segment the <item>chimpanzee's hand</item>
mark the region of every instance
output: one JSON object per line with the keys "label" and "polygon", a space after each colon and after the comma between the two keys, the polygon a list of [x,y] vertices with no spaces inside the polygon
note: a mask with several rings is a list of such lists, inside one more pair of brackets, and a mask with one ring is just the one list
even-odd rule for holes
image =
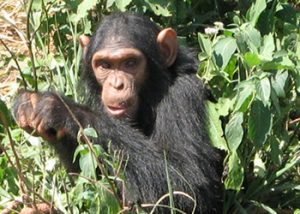
{"label": "chimpanzee's hand", "polygon": [[13,109],[13,113],[16,121],[19,126],[26,131],[42,137],[46,140],[51,142],[57,140],[65,135],[65,123],[68,118],[71,118],[67,108],[58,95],[51,93],[41,93],[31,92],[23,90],[19,92],[19,93],[15,99]]}

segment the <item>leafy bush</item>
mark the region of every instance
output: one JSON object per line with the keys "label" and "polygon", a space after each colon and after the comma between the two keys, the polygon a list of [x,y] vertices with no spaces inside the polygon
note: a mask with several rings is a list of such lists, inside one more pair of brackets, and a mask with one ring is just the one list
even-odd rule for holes
{"label": "leafy bush", "polygon": [[[209,116],[208,129],[214,146],[226,152],[224,163],[224,185],[227,190],[224,196],[224,213],[300,213],[300,98],[300,15],[298,1],[268,1],[264,0],[248,1],[202,1],[187,0],[183,1],[149,0],[145,1],[135,0],[79,1],[31,0],[26,5],[27,17],[26,32],[16,28],[25,39],[29,52],[28,57],[18,57],[6,46],[11,55],[6,57],[6,61],[13,60],[19,69],[19,85],[32,90],[57,90],[79,101],[76,85],[80,72],[81,49],[76,41],[79,35],[92,32],[102,15],[119,10],[130,10],[145,13],[163,26],[173,26],[178,31],[180,42],[185,45],[190,44],[201,50],[198,56],[200,62],[198,74],[211,90],[211,100],[206,102]],[[76,155],[80,155],[82,169],[88,169],[79,174],[68,175],[61,166],[54,153],[42,139],[30,136],[18,128],[13,122],[6,104],[0,100],[0,209],[8,206],[19,211],[24,203],[33,204],[44,202],[65,213],[101,213],[116,213],[125,208],[115,195],[113,179],[124,179],[118,167],[123,154],[110,151],[106,153],[99,148],[81,144],[76,151]],[[97,165],[105,171],[106,164],[113,166],[116,170],[112,176],[107,173],[99,179],[95,176]],[[92,155],[101,156],[105,164],[97,163]],[[92,128],[84,131],[85,136],[95,136]]]}

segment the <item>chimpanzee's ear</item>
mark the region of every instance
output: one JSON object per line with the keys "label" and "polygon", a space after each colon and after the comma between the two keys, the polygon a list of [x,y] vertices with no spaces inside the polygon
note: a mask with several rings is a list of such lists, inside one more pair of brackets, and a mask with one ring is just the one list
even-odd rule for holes
{"label": "chimpanzee's ear", "polygon": [[166,65],[169,67],[172,66],[176,59],[177,55],[178,42],[177,41],[177,35],[175,31],[171,28],[165,28],[167,29],[163,29],[158,35],[157,38],[157,42],[160,47],[161,50],[163,55],[165,58]]}
{"label": "chimpanzee's ear", "polygon": [[85,35],[81,35],[79,38],[79,41],[81,46],[83,50],[83,54],[85,55],[87,48],[88,45],[90,41],[90,38],[89,37]]}

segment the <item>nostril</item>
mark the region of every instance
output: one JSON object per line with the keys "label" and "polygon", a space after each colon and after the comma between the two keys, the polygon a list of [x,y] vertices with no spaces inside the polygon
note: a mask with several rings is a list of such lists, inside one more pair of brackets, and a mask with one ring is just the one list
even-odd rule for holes
{"label": "nostril", "polygon": [[117,90],[123,90],[125,86],[124,81],[124,77],[120,76],[122,75],[112,74],[113,75],[109,76],[108,80],[107,80],[110,86],[111,87]]}
{"label": "nostril", "polygon": [[124,88],[124,84],[122,83],[118,83],[120,84],[117,84],[115,88],[119,90],[122,90]]}
{"label": "nostril", "polygon": [[124,88],[124,84],[122,80],[122,79],[119,78],[115,78],[114,82],[113,87],[118,90],[122,90]]}

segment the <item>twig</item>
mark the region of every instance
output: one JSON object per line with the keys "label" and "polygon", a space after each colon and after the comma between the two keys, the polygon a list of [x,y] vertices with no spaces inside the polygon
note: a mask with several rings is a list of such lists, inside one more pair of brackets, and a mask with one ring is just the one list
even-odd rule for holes
{"label": "twig", "polygon": [[289,126],[290,125],[300,122],[300,118],[296,118],[296,119],[289,122]]}
{"label": "twig", "polygon": [[[97,163],[97,167],[98,166],[100,170],[102,175],[106,178],[109,184],[112,189],[113,194],[117,200],[119,198],[118,195],[115,185],[111,180],[108,175],[108,174],[105,169],[105,168],[98,158],[91,142],[87,136],[83,133],[84,128],[83,127],[74,114],[70,108],[60,95],[56,93],[56,94],[59,98],[70,114],[72,118],[79,127],[79,136],[82,135],[83,139],[83,140],[88,146]],[[118,203],[120,207],[122,207],[122,203],[119,199],[118,202]]]}
{"label": "twig", "polygon": [[30,57],[31,58],[32,68],[34,79],[34,87],[35,91],[38,91],[38,85],[37,74],[35,66],[35,61],[33,52],[32,47],[32,39],[30,33],[30,17],[33,1],[34,0],[30,0],[27,12],[26,30],[26,35],[27,39],[26,44],[28,48]]}

